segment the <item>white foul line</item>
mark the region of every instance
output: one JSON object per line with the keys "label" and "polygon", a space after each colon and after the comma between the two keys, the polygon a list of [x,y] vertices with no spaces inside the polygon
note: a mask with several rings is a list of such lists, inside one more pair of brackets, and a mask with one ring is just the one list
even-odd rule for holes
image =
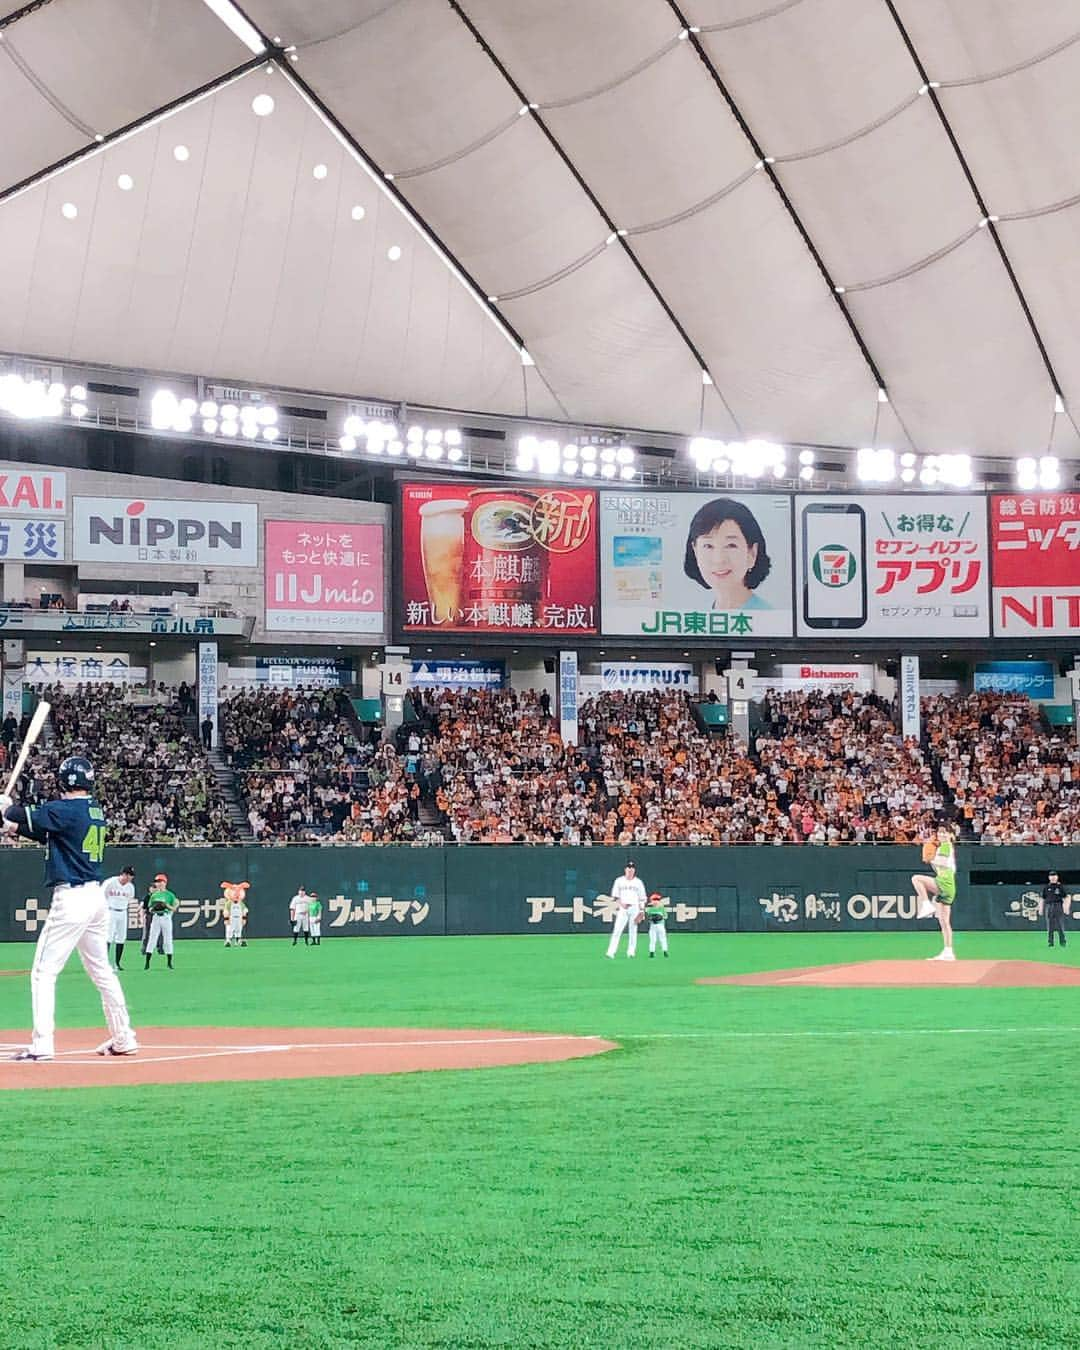
{"label": "white foul line", "polygon": [[1063,1025],[1042,1027],[964,1027],[942,1028],[876,1028],[831,1030],[815,1029],[796,1031],[734,1031],[722,1030],[657,1033],[621,1033],[615,1038],[621,1040],[720,1039],[754,1039],[853,1038],[883,1036],[978,1035],[1076,1034],[1080,1032],[1080,1027]]}

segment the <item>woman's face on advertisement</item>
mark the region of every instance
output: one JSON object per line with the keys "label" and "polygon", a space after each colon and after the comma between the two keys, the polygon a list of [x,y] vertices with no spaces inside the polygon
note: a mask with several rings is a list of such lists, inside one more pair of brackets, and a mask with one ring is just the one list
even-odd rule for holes
{"label": "woman's face on advertisement", "polygon": [[728,520],[719,523],[711,530],[698,536],[693,545],[698,567],[707,585],[714,590],[725,590],[735,586],[743,586],[745,577],[757,562],[757,547],[748,544],[740,528],[734,521]]}

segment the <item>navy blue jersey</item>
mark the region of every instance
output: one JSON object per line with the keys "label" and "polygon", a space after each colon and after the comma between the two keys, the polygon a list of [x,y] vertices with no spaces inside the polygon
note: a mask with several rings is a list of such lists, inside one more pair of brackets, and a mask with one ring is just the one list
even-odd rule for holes
{"label": "navy blue jersey", "polygon": [[45,885],[51,887],[64,884],[75,885],[102,880],[102,865],[106,834],[106,822],[103,810],[92,798],[79,796],[57,800],[40,806],[30,807],[12,806],[6,816],[17,823],[21,834],[45,845]]}

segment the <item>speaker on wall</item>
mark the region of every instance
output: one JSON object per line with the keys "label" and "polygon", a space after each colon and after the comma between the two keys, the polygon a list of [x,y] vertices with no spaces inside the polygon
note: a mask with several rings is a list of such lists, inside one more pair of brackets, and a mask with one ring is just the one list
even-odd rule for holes
{"label": "speaker on wall", "polygon": [[550,675],[555,673],[556,669],[556,662],[554,658],[544,658],[544,667],[545,673]]}

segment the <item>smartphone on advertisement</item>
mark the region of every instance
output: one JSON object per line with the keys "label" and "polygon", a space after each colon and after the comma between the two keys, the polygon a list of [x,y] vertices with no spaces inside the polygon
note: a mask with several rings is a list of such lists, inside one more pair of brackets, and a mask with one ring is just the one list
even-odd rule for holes
{"label": "smartphone on advertisement", "polygon": [[856,629],[865,625],[867,618],[866,523],[865,511],[856,503],[810,503],[802,507],[802,548],[803,618],[807,627],[819,629]]}

